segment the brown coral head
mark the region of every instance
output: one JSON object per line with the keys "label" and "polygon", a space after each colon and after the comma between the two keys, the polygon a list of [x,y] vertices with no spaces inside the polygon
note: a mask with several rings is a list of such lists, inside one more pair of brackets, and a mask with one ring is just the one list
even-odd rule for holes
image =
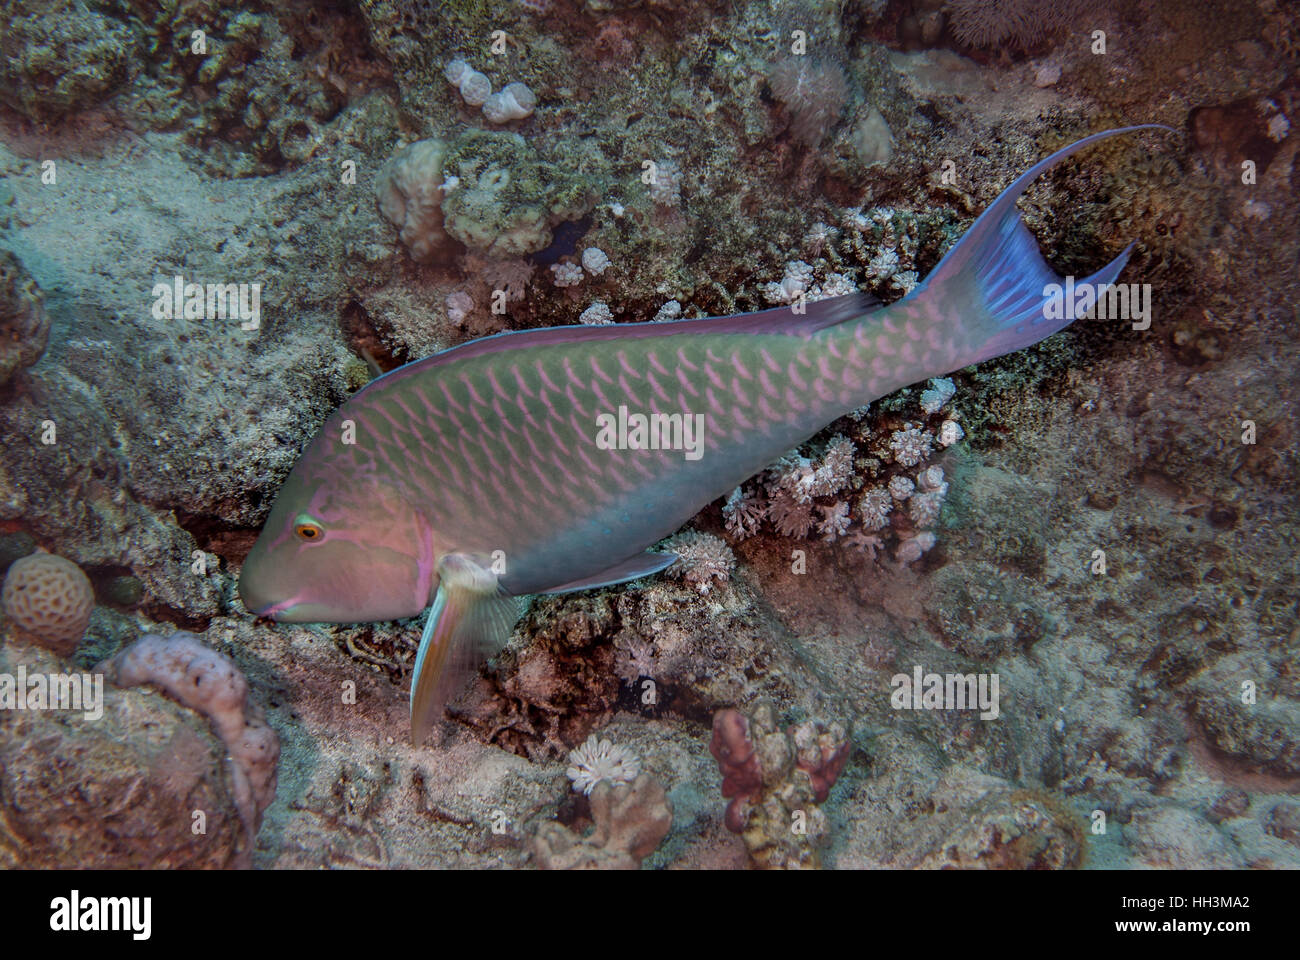
{"label": "brown coral head", "polygon": [[744,764],[753,754],[754,747],[749,735],[749,722],[747,717],[736,709],[729,708],[718,711],[714,716],[710,751],[720,766],[731,766]]}
{"label": "brown coral head", "polygon": [[722,793],[724,797],[743,796],[756,790],[762,782],[758,761],[750,734],[749,720],[745,715],[734,709],[724,709],[715,714],[710,750],[723,776]]}
{"label": "brown coral head", "polygon": [[742,834],[746,826],[748,809],[748,796],[737,796],[728,804],[724,818],[724,824],[729,831],[738,834]]}
{"label": "brown coral head", "polygon": [[831,789],[847,763],[851,748],[851,741],[845,740],[832,750],[823,746],[821,762],[815,765],[805,764],[801,759],[797,765],[808,774],[813,786],[816,803],[825,803]]}
{"label": "brown coral head", "polygon": [[730,831],[740,834],[744,829],[750,796],[760,788],[762,780],[759,761],[751,735],[749,718],[737,710],[728,708],[717,712],[714,717],[710,751],[717,762],[723,777],[721,789],[722,797],[730,799],[723,822]]}

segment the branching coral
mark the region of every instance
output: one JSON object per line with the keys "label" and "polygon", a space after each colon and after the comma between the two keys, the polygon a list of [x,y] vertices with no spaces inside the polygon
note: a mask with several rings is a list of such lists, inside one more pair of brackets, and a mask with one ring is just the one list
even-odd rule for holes
{"label": "branching coral", "polygon": [[[882,422],[898,427],[878,438],[864,437],[870,456],[861,457],[858,444],[842,434],[835,434],[821,447],[814,446],[806,455],[797,450],[785,455],[756,480],[731,492],[722,509],[728,534],[742,540],[757,534],[766,520],[779,535],[804,539],[814,532],[829,542],[845,537],[848,544],[875,559],[889,537],[900,546],[894,557],[902,562],[913,562],[934,545],[936,537],[927,531],[937,525],[948,487],[941,467],[925,464],[937,441],[947,447],[962,437],[962,429],[954,419],[943,419],[937,438],[931,425],[943,415],[957,389],[951,380],[932,380],[920,397],[923,422],[903,422],[885,417]],[[859,438],[866,434],[865,409],[851,418],[861,425],[847,431]],[[921,467],[919,474],[908,468]]]}

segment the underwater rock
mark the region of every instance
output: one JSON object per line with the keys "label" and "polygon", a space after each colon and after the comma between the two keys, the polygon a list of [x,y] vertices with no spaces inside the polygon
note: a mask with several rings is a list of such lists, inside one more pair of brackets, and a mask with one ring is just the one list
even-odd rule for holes
{"label": "underwater rock", "polygon": [[1184,808],[1164,803],[1159,806],[1135,811],[1124,832],[1125,840],[1147,867],[1171,869],[1238,869],[1244,866],[1242,858],[1229,839],[1212,824]]}
{"label": "underwater rock", "polygon": [[6,573],[13,562],[34,552],[36,547],[35,539],[25,532],[0,534],[0,573]]}
{"label": "underwater rock", "polygon": [[672,826],[672,807],[661,784],[649,774],[642,773],[632,783],[613,785],[608,781],[600,781],[590,793],[590,806],[595,828],[588,836],[580,838],[557,822],[545,822],[539,825],[530,844],[535,862],[543,870],[597,869],[628,870],[639,869],[642,860],[656,849]]}
{"label": "underwater rock", "polygon": [[487,698],[477,699],[459,719],[477,728],[488,741],[534,759],[565,756],[594,729],[608,723],[617,708],[631,706],[639,713],[655,716],[665,712],[706,722],[718,709],[762,695],[805,709],[814,709],[823,693],[793,651],[784,630],[757,604],[752,587],[743,578],[715,584],[707,599],[690,586],[669,580],[653,582],[639,589],[608,590],[570,596],[537,598],[521,623],[530,643],[508,647],[489,678]]}
{"label": "underwater rock", "polygon": [[1266,832],[1288,842],[1295,846],[1300,847],[1300,805],[1290,802],[1283,802],[1274,806],[1269,812],[1265,826]]}
{"label": "underwater rock", "polygon": [[125,83],[137,38],[125,24],[70,0],[20,0],[5,6],[5,30],[0,35],[0,99],[35,122],[48,123],[100,103]]}
{"label": "underwater rock", "polygon": [[148,635],[96,668],[119,688],[149,683],[158,686],[175,700],[207,717],[227,748],[235,802],[245,829],[249,857],[264,812],[275,796],[280,745],[278,736],[266,722],[260,708],[248,701],[248,684],[239,668],[229,658],[201,644],[194,635],[180,632],[168,636]]}
{"label": "underwater rock", "polygon": [[39,360],[47,347],[50,323],[44,305],[44,294],[17,257],[7,251],[0,251],[0,386],[4,385],[21,369],[32,366]]}
{"label": "underwater rock", "polygon": [[63,656],[73,654],[85,633],[94,607],[94,593],[90,581],[76,564],[57,555],[46,553],[34,553],[17,560],[10,565],[3,584],[3,609],[19,633]]}
{"label": "underwater rock", "polygon": [[826,726],[810,720],[783,730],[778,725],[775,707],[766,700],[746,714],[734,709],[720,710],[714,718],[710,749],[723,775],[722,795],[730,799],[724,820],[728,829],[741,835],[755,863],[765,868],[796,869],[820,866],[818,848],[829,840],[826,819],[820,808],[844,768],[852,748],[850,729],[836,722]]}
{"label": "underwater rock", "polygon": [[1077,868],[1083,864],[1083,833],[1075,823],[1073,814],[1060,808],[1047,794],[1024,790],[995,791],[963,812],[964,823],[952,832],[915,865],[921,869],[1001,869],[1018,870],[1049,869],[1056,870]]}
{"label": "underwater rock", "polygon": [[[247,862],[246,837],[224,758],[227,748],[193,712],[162,697],[139,691],[102,688],[101,715],[97,716],[89,697],[90,675],[71,674],[73,683],[81,681],[82,702],[71,709],[5,709],[5,722],[0,724],[0,867],[35,869],[166,869],[224,868]],[[29,685],[35,676],[55,677],[68,668],[33,646],[20,650],[0,647],[0,672],[13,675],[24,668]]]}

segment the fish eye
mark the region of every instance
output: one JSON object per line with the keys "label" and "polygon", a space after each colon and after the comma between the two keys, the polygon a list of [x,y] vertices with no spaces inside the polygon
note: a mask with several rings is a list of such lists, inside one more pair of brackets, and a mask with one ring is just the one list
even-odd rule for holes
{"label": "fish eye", "polygon": [[295,535],[301,542],[317,542],[323,539],[325,531],[319,523],[309,517],[300,517],[295,523],[293,529]]}

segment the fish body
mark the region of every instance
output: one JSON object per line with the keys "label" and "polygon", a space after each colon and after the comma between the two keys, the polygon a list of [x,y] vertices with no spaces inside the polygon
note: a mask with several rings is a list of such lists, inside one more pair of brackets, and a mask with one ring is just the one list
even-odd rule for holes
{"label": "fish body", "polygon": [[[481,339],[402,367],[375,380],[332,414],[290,474],[241,573],[240,591],[249,610],[284,621],[357,622],[410,617],[430,608],[412,683],[412,732],[421,739],[466,672],[505,642],[527,595],[600,586],[654,573],[675,558],[646,551],[703,508],[845,413],[900,387],[1032,344],[1069,324],[1067,319],[1048,319],[1043,308],[1048,285],[1058,282],[1015,210],[1015,199],[1047,167],[1096,140],[1139,127],[1086,137],[1040,162],[1004,191],[908,298],[884,308],[856,295],[726,318],[525,331]],[[1129,250],[1084,282],[1113,283]]]}

